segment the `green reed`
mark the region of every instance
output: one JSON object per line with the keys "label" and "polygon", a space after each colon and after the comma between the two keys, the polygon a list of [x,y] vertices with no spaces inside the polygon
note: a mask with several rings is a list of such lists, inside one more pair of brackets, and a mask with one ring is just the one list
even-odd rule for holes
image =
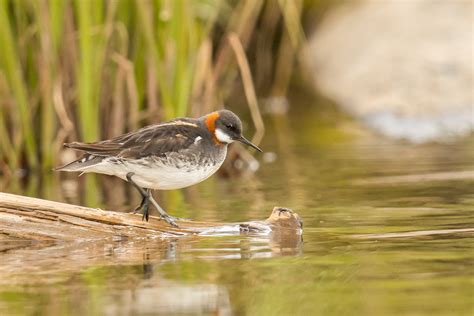
{"label": "green reed", "polygon": [[[143,0],[139,1],[125,0],[94,1],[89,0],[0,0],[0,173],[8,174],[20,167],[34,170],[41,166],[46,170],[59,163],[62,143],[68,141],[92,141],[129,131],[145,124],[188,114],[197,115],[217,107],[229,96],[235,80],[239,80],[239,65],[229,41],[229,37],[236,37],[243,49],[240,58],[248,59],[261,58],[262,52],[251,45],[253,38],[261,39],[262,34],[268,31],[258,20],[270,16],[276,23],[267,24],[272,28],[270,42],[288,38],[294,55],[303,39],[300,20],[302,0],[291,1],[277,0],[234,1],[218,0]],[[254,85],[252,78],[247,75],[240,80],[246,80],[245,86]],[[289,77],[292,71],[278,71]],[[266,75],[273,76],[271,68]],[[287,66],[292,69],[292,61]]]}
{"label": "green reed", "polygon": [[[9,92],[15,101],[15,105],[9,104],[10,109],[12,113],[10,116],[11,124],[19,128],[14,130],[16,135],[12,135],[11,140],[12,145],[21,147],[25,146],[29,164],[34,168],[38,162],[36,153],[37,147],[34,131],[31,127],[33,123],[27,95],[27,88],[23,76],[23,69],[19,54],[18,42],[14,40],[14,36],[7,13],[8,8],[8,4],[6,0],[0,0],[0,37],[2,44],[0,48],[3,76],[9,84]],[[6,126],[8,122],[0,122]],[[20,149],[12,149],[18,153]],[[15,160],[14,164],[19,163]],[[2,152],[8,148],[2,149]],[[1,111],[5,112],[6,108]]]}

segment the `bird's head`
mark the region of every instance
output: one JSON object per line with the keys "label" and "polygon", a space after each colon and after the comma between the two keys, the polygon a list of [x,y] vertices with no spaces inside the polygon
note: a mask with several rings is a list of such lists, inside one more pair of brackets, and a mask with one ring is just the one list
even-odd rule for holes
{"label": "bird's head", "polygon": [[220,110],[206,115],[205,120],[205,124],[208,129],[213,135],[215,139],[220,143],[225,144],[229,144],[235,141],[238,141],[251,147],[261,152],[263,151],[258,147],[245,138],[242,134],[242,125],[241,121],[237,115],[232,112],[228,110]]}

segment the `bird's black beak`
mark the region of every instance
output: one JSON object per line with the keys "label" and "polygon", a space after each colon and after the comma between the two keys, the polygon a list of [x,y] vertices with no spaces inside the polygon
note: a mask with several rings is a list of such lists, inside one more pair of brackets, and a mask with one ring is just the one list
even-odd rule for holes
{"label": "bird's black beak", "polygon": [[255,145],[244,137],[245,136],[239,136],[241,137],[237,139],[237,140],[244,144],[245,144],[255,149],[260,152],[263,152],[259,147]]}

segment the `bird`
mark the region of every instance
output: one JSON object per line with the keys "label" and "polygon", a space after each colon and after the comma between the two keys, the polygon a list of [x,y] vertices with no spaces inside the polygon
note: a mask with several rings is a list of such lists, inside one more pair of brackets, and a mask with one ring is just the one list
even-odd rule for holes
{"label": "bird", "polygon": [[262,152],[260,148],[244,137],[242,133],[242,123],[238,116],[232,112],[226,109],[212,112],[199,118],[176,118],[166,122],[146,126],[138,130],[121,135],[111,139],[88,143],[82,142],[64,143],[65,147],[77,150],[83,153],[79,158],[55,169],[59,171],[89,173],[97,173],[115,176],[127,181],[137,189],[142,199],[140,204],[132,213],[142,212],[142,220],[149,221],[149,213],[150,203],[157,209],[161,218],[171,225],[177,227],[177,218],[170,215],[156,202],[152,195],[152,190],[169,190],[185,188],[204,181],[216,172],[222,165],[226,157],[228,145],[236,141],[240,142]]}

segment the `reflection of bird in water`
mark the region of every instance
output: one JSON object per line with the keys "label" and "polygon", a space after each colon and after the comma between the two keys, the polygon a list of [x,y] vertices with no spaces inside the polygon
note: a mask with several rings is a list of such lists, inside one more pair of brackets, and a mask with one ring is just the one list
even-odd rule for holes
{"label": "reflection of bird in water", "polygon": [[168,190],[184,188],[198,183],[208,178],[218,170],[226,157],[228,144],[238,141],[248,145],[259,151],[262,150],[242,136],[242,124],[239,118],[229,110],[220,110],[196,119],[190,118],[179,118],[160,124],[147,126],[137,131],[122,135],[112,139],[91,143],[69,143],[64,146],[86,152],[83,156],[76,160],[56,169],[60,171],[79,172],[85,173],[92,172],[116,176],[131,183],[140,193],[143,201],[135,211],[143,210],[143,219],[148,220],[150,202],[154,205],[164,220],[176,227],[176,219],[165,212],[154,199],[151,194],[151,189]]}

